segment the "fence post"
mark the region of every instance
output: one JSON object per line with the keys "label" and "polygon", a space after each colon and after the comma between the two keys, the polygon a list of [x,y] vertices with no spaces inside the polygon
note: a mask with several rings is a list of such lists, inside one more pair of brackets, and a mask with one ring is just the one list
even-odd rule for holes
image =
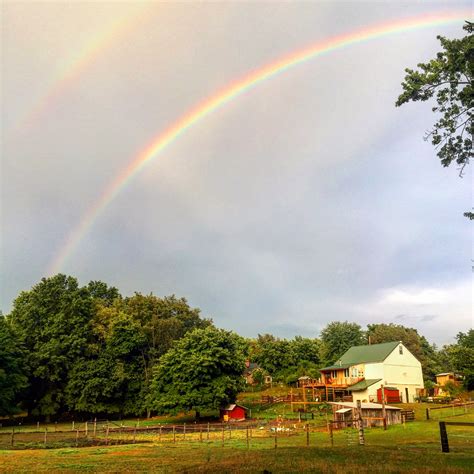
{"label": "fence post", "polygon": [[97,420],[97,418],[94,418],[93,433],[94,439],[96,436]]}
{"label": "fence post", "polygon": [[86,420],[85,425],[85,436],[87,439],[88,433],[88,423]]}
{"label": "fence post", "polygon": [[210,434],[210,424],[208,421],[207,426],[207,439],[209,442]]}
{"label": "fence post", "polygon": [[333,426],[331,422],[329,422],[329,433],[331,445],[332,448],[334,445],[333,428]]}
{"label": "fence post", "polygon": [[186,438],[186,424],[184,421],[183,426],[183,440],[187,439]]}
{"label": "fence post", "polygon": [[133,444],[137,443],[136,442],[136,426],[134,427],[133,438]]}
{"label": "fence post", "polygon": [[222,444],[224,447],[225,443],[225,426],[226,425],[222,424]]}
{"label": "fence post", "polygon": [[39,427],[40,423],[38,420],[37,425],[37,430],[39,430]]}
{"label": "fence post", "polygon": [[200,432],[200,442],[204,441],[203,440],[202,433],[202,426],[201,424],[199,428]]}
{"label": "fence post", "polygon": [[309,446],[309,424],[306,424],[306,446]]}
{"label": "fence post", "polygon": [[428,408],[426,408],[426,420],[429,420],[430,418],[430,409]]}
{"label": "fence post", "polygon": [[109,443],[109,426],[107,422],[106,429],[106,445],[110,444]]}
{"label": "fence post", "polygon": [[11,439],[11,446],[14,446],[14,437],[15,429],[13,426],[12,430]]}
{"label": "fence post", "polygon": [[360,400],[357,400],[358,423],[359,425],[359,445],[365,445],[365,439],[363,425],[362,413],[361,402]]}
{"label": "fence post", "polygon": [[277,428],[275,428],[274,444],[275,449],[277,449]]}
{"label": "fence post", "polygon": [[44,445],[46,448],[47,440],[47,427],[45,427],[44,440]]}
{"label": "fence post", "polygon": [[230,422],[228,426],[229,428],[229,439],[233,438],[232,437],[231,425]]}
{"label": "fence post", "polygon": [[78,444],[79,438],[79,430],[76,430],[76,447],[77,447],[79,443]]}
{"label": "fence post", "polygon": [[249,428],[247,425],[246,430],[246,438],[247,450],[249,447]]}
{"label": "fence post", "polygon": [[72,424],[72,431],[74,431],[75,427],[75,422],[73,419]]}
{"label": "fence post", "polygon": [[173,425],[173,441],[175,444],[176,440],[176,436],[175,425]]}
{"label": "fence post", "polygon": [[160,424],[159,429],[159,440],[161,443],[162,435],[162,427]]}
{"label": "fence post", "polygon": [[447,432],[445,422],[440,420],[439,425],[440,432],[441,448],[442,452],[447,453],[449,452],[449,445]]}

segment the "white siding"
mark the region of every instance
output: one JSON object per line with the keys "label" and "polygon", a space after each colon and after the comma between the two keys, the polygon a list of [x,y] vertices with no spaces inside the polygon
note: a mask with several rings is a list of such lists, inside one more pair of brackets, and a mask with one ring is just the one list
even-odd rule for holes
{"label": "white siding", "polygon": [[[399,344],[384,361],[384,372],[383,381],[385,386],[390,386],[397,387],[401,393],[403,402],[413,402],[417,394],[416,389],[424,387],[421,364],[409,351],[403,344]],[[409,400],[406,399],[406,392],[408,391]],[[400,346],[402,347],[402,355],[399,351]]]}
{"label": "white siding", "polygon": [[368,379],[383,379],[384,377],[384,363],[380,362],[381,363],[371,363],[365,364],[365,378]]}

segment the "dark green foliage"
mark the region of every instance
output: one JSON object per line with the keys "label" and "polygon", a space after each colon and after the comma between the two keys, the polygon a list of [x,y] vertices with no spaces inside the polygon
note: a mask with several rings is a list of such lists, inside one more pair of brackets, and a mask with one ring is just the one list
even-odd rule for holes
{"label": "dark green foliage", "polygon": [[13,309],[9,317],[9,322],[17,335],[19,343],[26,348],[25,365],[27,369],[29,381],[29,391],[25,401],[26,407],[34,414],[49,416],[59,413],[65,409],[64,391],[67,384],[69,372],[77,359],[83,357],[91,337],[92,301],[86,289],[78,287],[77,279],[60,274],[50,278],[44,278],[28,292],[22,292],[14,302]]}
{"label": "dark green foliage", "polygon": [[469,390],[474,390],[474,329],[470,329],[467,333],[458,332],[457,339],[457,343],[444,348],[451,363],[453,370],[461,373],[464,378],[464,387]]}
{"label": "dark green foliage", "polygon": [[[193,328],[210,326],[211,322],[200,318],[198,309],[190,308],[185,299],[179,299],[174,296],[159,298],[153,295],[144,296],[138,293],[129,298],[122,298],[113,292],[113,298],[98,298],[95,290],[94,295],[96,307],[92,324],[94,337],[86,358],[78,361],[71,374],[71,381],[67,388],[68,405],[72,410],[93,413],[117,413],[124,415],[145,413],[146,409],[145,401],[148,393],[154,364],[175,342]],[[99,295],[110,294],[110,290],[104,291],[103,286],[94,281],[94,288],[100,290]]]}
{"label": "dark green foliage", "polygon": [[[185,299],[172,296],[162,298],[137,293],[131,297],[122,297],[117,289],[97,280],[81,288],[76,279],[62,274],[42,280],[29,291],[22,292],[14,302],[11,314],[5,319],[0,313],[0,415],[10,414],[21,408],[34,415],[59,416],[65,412],[92,414],[142,415],[151,409],[171,412],[217,408],[234,400],[243,383],[244,360],[248,358],[263,367],[253,375],[260,383],[268,372],[276,382],[295,383],[300,376],[319,377],[320,367],[333,363],[350,347],[367,343],[366,336],[358,324],[346,322],[330,322],[321,333],[321,340],[299,337],[289,340],[277,338],[269,334],[261,335],[255,340],[246,340],[232,333],[214,328],[210,320],[202,319],[198,309],[190,307]],[[374,324],[367,327],[372,343],[401,340],[422,363],[425,376],[429,379],[439,372],[454,371],[463,374],[466,388],[474,389],[474,330],[458,334],[457,342],[439,351],[414,329],[392,324]]]}
{"label": "dark green foliage", "polygon": [[[434,98],[436,104],[432,109],[438,118],[431,131],[427,133],[426,139],[430,139],[435,148],[443,166],[447,167],[454,161],[460,168],[460,176],[472,157],[472,144],[474,128],[472,120],[474,101],[474,39],[472,23],[466,22],[464,29],[468,34],[462,38],[451,40],[438,35],[443,50],[427,63],[420,63],[417,70],[407,69],[405,79],[402,84],[403,92],[396,102],[397,106],[413,101],[426,101]],[[473,219],[473,212],[466,212],[466,217]]]}
{"label": "dark green foliage", "polygon": [[155,368],[149,401],[151,409],[161,412],[196,411],[198,417],[201,410],[216,409],[235,401],[237,394],[243,387],[244,380],[242,376],[245,367],[244,342],[240,336],[224,330],[209,327],[204,329],[197,329],[187,334],[181,339],[160,359],[160,363]]}
{"label": "dark green foliage", "polygon": [[146,410],[145,400],[149,390],[153,365],[172,345],[174,341],[196,327],[208,327],[212,322],[200,318],[199,310],[190,308],[185,299],[179,299],[174,296],[162,298],[138,295],[123,299],[117,289],[96,280],[81,288],[75,278],[59,275],[43,280],[29,291],[21,293],[14,303],[9,322],[16,335],[17,346],[25,348],[24,363],[29,385],[22,402],[31,414],[49,417],[69,411],[88,413],[142,414]]}
{"label": "dark green foliage", "polygon": [[71,372],[67,392],[68,405],[72,410],[93,413],[142,414],[145,408],[141,394],[143,389],[144,377],[143,378],[144,366],[143,355],[146,349],[146,339],[139,323],[123,312],[116,312],[109,322],[105,331],[96,332],[95,344],[91,345],[87,357],[77,361]]}
{"label": "dark green foliage", "polygon": [[20,393],[27,387],[27,377],[26,377],[23,363],[24,353],[3,315],[0,312],[0,416],[10,415],[19,411],[18,405]]}
{"label": "dark green foliage", "polygon": [[320,364],[320,345],[319,340],[297,336],[292,340],[280,339],[268,334],[263,335],[259,335],[256,341],[251,344],[252,348],[250,357],[253,362],[256,362],[270,374],[275,381],[282,381],[288,383],[294,383],[301,376],[306,375],[317,377]]}
{"label": "dark green foliage", "polygon": [[361,326],[356,323],[346,322],[330,322],[321,332],[321,357],[325,365],[329,365],[335,363],[350,347],[360,345],[366,344],[366,339],[361,327]]}

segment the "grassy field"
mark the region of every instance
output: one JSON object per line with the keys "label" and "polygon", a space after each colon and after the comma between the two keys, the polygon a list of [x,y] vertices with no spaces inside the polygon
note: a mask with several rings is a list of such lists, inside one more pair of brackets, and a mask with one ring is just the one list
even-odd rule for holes
{"label": "grassy field", "polygon": [[[198,434],[188,434],[184,440],[180,435],[175,443],[169,435],[158,440],[157,436],[137,436],[136,444],[72,448],[50,449],[0,450],[0,472],[127,472],[265,472],[389,472],[474,472],[474,429],[469,427],[448,427],[451,449],[450,454],[440,453],[438,420],[424,421],[425,406],[416,404],[417,421],[390,427],[387,431],[377,428],[365,429],[366,445],[358,446],[357,431],[350,429],[335,432],[332,446],[328,433],[318,427],[318,421],[311,422],[312,428],[307,446],[306,432],[297,430],[289,435],[278,435],[276,450],[274,435],[269,429],[255,430],[248,446],[245,430],[231,432],[231,440],[226,432],[224,445],[220,433],[215,433],[208,442],[205,437],[201,443]],[[474,412],[454,417],[446,409],[445,421],[474,421]],[[275,407],[281,411],[283,407]]]}

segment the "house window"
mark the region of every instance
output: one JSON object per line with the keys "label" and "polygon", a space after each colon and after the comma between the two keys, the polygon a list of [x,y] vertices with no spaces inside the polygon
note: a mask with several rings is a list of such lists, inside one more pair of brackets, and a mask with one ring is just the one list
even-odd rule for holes
{"label": "house window", "polygon": [[344,375],[345,377],[349,377],[349,369],[347,368],[345,369],[344,370]]}
{"label": "house window", "polygon": [[399,354],[402,355],[403,355],[403,347],[401,344],[399,347]]}
{"label": "house window", "polygon": [[332,378],[336,379],[337,377],[337,371],[332,371]]}
{"label": "house window", "polygon": [[358,375],[358,371],[356,367],[353,367],[352,370],[352,377],[357,377]]}

